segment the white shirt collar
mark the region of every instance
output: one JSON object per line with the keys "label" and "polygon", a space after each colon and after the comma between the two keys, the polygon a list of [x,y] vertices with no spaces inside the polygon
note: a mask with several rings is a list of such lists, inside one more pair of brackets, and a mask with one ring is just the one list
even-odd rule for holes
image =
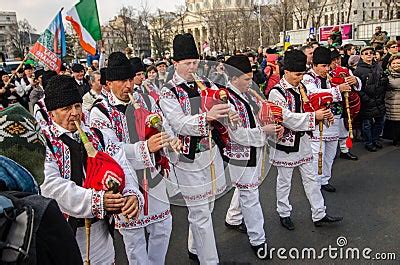
{"label": "white shirt collar", "polygon": [[299,87],[300,85],[296,87],[295,87],[288,82],[285,78],[284,75],[280,82],[281,85],[285,90],[291,88],[296,92],[299,93]]}
{"label": "white shirt collar", "polygon": [[113,103],[112,105],[127,105],[130,103],[128,102],[124,102],[118,99],[115,95],[111,89],[110,93],[113,99]]}
{"label": "white shirt collar", "polygon": [[173,78],[174,83],[177,85],[184,84],[182,83],[186,83],[189,82],[184,79],[175,71]]}
{"label": "white shirt collar", "polygon": [[242,92],[234,86],[232,84],[229,80],[227,85],[235,92],[235,93],[239,95],[244,99],[247,101],[246,97],[243,92]]}
{"label": "white shirt collar", "polygon": [[55,133],[57,137],[59,137],[64,134],[65,134],[71,138],[75,140],[78,139],[79,135],[78,131],[77,131],[73,133],[64,128],[60,125],[53,121],[53,124],[57,131]]}

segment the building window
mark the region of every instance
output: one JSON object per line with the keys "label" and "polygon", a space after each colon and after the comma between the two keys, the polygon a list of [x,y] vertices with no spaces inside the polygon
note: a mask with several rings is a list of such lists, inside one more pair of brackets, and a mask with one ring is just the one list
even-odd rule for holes
{"label": "building window", "polygon": [[400,11],[398,11],[397,14],[397,19],[400,19]]}
{"label": "building window", "polygon": [[357,10],[354,10],[353,14],[354,12],[354,15],[357,15]]}
{"label": "building window", "polygon": [[330,14],[330,25],[334,25],[334,14]]}
{"label": "building window", "polygon": [[372,10],[371,13],[371,19],[374,19],[374,10]]}
{"label": "building window", "polygon": [[345,18],[344,13],[345,12],[341,12],[341,23],[345,22],[344,21],[344,16]]}
{"label": "building window", "polygon": [[239,8],[241,5],[241,0],[236,0],[236,4]]}
{"label": "building window", "polygon": [[366,16],[366,12],[364,10],[363,12],[363,21],[365,21]]}
{"label": "building window", "polygon": [[246,6],[249,6],[249,0],[246,0],[245,3]]}
{"label": "building window", "polygon": [[231,0],[225,0],[226,5],[229,6],[231,5]]}
{"label": "building window", "polygon": [[10,21],[11,20],[10,17],[6,17],[6,20]]}
{"label": "building window", "polygon": [[362,6],[364,9],[365,7],[365,3],[363,1]]}
{"label": "building window", "polygon": [[374,7],[374,2],[371,2],[371,6]]}
{"label": "building window", "polygon": [[383,10],[379,10],[379,19],[382,19],[383,17]]}
{"label": "building window", "polygon": [[328,15],[325,15],[324,18],[324,24],[327,25],[328,25],[328,19],[329,19]]}
{"label": "building window", "polygon": [[200,10],[200,6],[198,2],[196,5],[196,11],[199,11]]}

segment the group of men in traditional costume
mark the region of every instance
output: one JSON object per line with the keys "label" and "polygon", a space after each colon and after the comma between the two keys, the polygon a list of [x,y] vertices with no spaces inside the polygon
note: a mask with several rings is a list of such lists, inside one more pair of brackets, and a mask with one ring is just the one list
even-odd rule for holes
{"label": "group of men in traditional costume", "polygon": [[[314,51],[313,68],[306,73],[307,57],[300,51],[295,50],[284,53],[284,75],[265,100],[251,92],[253,73],[248,57],[244,55],[231,56],[226,62],[226,69],[229,80],[225,88],[220,88],[207,79],[196,75],[199,62],[199,54],[192,34],[179,34],[173,40],[175,75],[158,90],[150,90],[143,84],[145,67],[139,58],[128,58],[121,51],[110,54],[107,67],[100,97],[91,103],[91,107],[83,111],[80,89],[72,77],[54,76],[47,83],[44,96],[35,107],[36,116],[47,139],[47,157],[45,167],[45,180],[41,188],[44,196],[56,199],[74,231],[84,260],[86,255],[84,219],[92,219],[90,258],[92,264],[112,264],[115,260],[112,236],[115,227],[122,235],[129,264],[164,264],[172,229],[172,220],[169,197],[175,195],[169,182],[175,182],[188,209],[188,257],[202,264],[219,264],[219,259],[215,239],[212,216],[215,199],[223,194],[231,184],[235,189],[225,221],[227,227],[247,233],[251,247],[259,259],[268,258],[267,238],[264,229],[264,216],[259,197],[259,188],[264,177],[262,168],[269,152],[269,162],[278,169],[276,189],[277,209],[282,226],[293,231],[294,225],[290,218],[292,209],[289,199],[293,169],[299,167],[305,192],[311,206],[312,220],[316,226],[339,221],[342,217],[333,217],[327,214],[321,188],[329,191],[332,165],[339,137],[339,127],[343,122],[340,115],[326,106],[305,113],[305,97],[327,91],[332,97],[331,106],[343,101],[341,93],[351,90],[351,86],[359,84],[359,80],[351,77],[342,85],[332,87],[327,77],[331,61],[331,52],[325,48],[318,48]],[[96,150],[106,152],[123,171],[126,185],[120,191],[83,188],[88,173],[86,146],[78,131],[81,127]],[[143,113],[156,115],[161,122],[156,133],[147,136],[137,122]],[[262,122],[259,114],[263,103],[268,102],[281,110],[282,122]],[[322,175],[318,167],[319,136],[318,124],[324,121],[323,142],[324,161]],[[148,115],[145,126],[151,123]]]}

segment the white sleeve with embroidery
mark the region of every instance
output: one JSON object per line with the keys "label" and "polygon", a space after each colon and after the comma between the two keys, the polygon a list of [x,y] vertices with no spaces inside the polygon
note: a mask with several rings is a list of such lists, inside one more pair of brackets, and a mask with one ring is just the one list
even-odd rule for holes
{"label": "white sleeve with embroidery", "polygon": [[63,178],[60,173],[59,168],[55,159],[49,148],[46,148],[46,157],[44,173],[45,173],[45,178],[43,183],[41,186],[41,192],[44,197],[55,199],[60,207],[61,211],[70,216],[78,218],[91,218],[96,217],[100,219],[103,219],[105,215],[105,211],[103,205],[103,201],[104,191],[95,191],[91,189],[86,189],[77,185],[71,180]]}
{"label": "white sleeve with embroidery", "polygon": [[249,146],[258,147],[262,147],[265,145],[266,141],[266,135],[257,124],[257,128],[245,128],[241,126],[237,126],[236,130],[232,130],[231,126],[228,126],[229,138],[230,136],[231,140],[243,146],[251,147]]}
{"label": "white sleeve with embroidery", "polygon": [[316,93],[327,92],[331,93],[333,97],[333,102],[341,102],[342,100],[341,92],[340,91],[339,86],[332,87],[329,89],[322,89],[317,86],[313,77],[307,74],[306,73],[303,77],[303,81],[302,82],[305,86],[307,90],[307,93],[308,95]]}
{"label": "white sleeve with embroidery", "polygon": [[[133,169],[137,170],[141,169],[154,167],[154,157],[150,153],[147,146],[147,141],[140,141],[133,144],[127,143],[121,143],[125,152],[126,157]],[[100,130],[104,137],[115,143],[119,143],[120,142],[115,132],[112,128],[109,119],[97,108],[93,108],[90,113],[90,117],[89,121],[90,127],[96,128]]]}
{"label": "white sleeve with embroidery", "polygon": [[159,104],[164,116],[167,120],[173,131],[177,134],[184,136],[208,136],[208,127],[206,119],[206,113],[199,114],[193,115],[185,115],[182,109],[180,104],[173,93],[169,89],[164,87],[161,92]]}
{"label": "white sleeve with embroidery", "polygon": [[283,116],[283,126],[293,131],[311,131],[315,129],[315,123],[316,125],[315,116],[315,112],[297,113],[291,112],[288,108],[285,97],[276,89],[272,89],[269,95],[269,100],[276,104],[282,108]]}

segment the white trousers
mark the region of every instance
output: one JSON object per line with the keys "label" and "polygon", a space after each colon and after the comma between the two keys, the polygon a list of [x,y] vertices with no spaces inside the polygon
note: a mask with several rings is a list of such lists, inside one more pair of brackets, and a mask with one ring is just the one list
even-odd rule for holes
{"label": "white trousers", "polygon": [[247,233],[249,238],[250,244],[253,246],[257,246],[265,242],[266,238],[265,239],[264,222],[264,218],[261,205],[259,201],[259,193],[258,188],[254,189],[241,189],[236,188],[233,195],[229,208],[226,215],[226,223],[234,225],[238,225],[242,223],[242,218],[243,218],[247,229]]}
{"label": "white trousers", "polygon": [[203,201],[204,203],[195,202],[197,203],[194,205],[190,205],[187,201],[188,212],[189,229],[188,238],[188,250],[193,253],[198,255],[201,264],[218,264],[219,260],[217,251],[211,214],[213,210],[214,206],[214,202]]}
{"label": "white trousers", "polygon": [[[130,265],[161,265],[165,264],[165,259],[168,248],[172,226],[172,217],[165,219],[165,220],[150,224],[143,228],[131,229],[120,229],[119,231],[123,237],[127,257]],[[149,232],[148,244],[146,244],[145,231]]]}
{"label": "white trousers", "polygon": [[234,225],[240,225],[243,221],[243,216],[242,211],[240,206],[239,197],[239,190],[236,188],[235,188],[231,201],[229,208],[227,212],[225,221],[229,224]]}
{"label": "white trousers", "polygon": [[[321,219],[326,215],[324,203],[324,199],[320,189],[320,185],[316,176],[313,171],[313,168],[311,162],[305,163],[299,166],[299,168],[301,175],[302,181],[306,195],[311,207],[312,218],[313,222],[317,221]],[[291,188],[291,183],[294,167],[277,167],[278,171],[276,193],[277,191],[277,211],[280,217],[290,217],[292,207],[289,202],[289,196]]]}
{"label": "white trousers", "polygon": [[[115,253],[114,249],[113,240],[109,232],[106,222],[101,220],[91,225],[90,236],[90,264],[97,265],[103,265],[101,264],[109,265],[114,264],[115,260]],[[83,261],[86,257],[86,236],[85,227],[81,227],[77,229],[76,238],[81,254]]]}
{"label": "white trousers", "polygon": [[312,162],[314,170],[314,174],[319,177],[318,178],[321,186],[322,185],[326,185],[328,184],[331,177],[332,170],[332,166],[337,152],[337,149],[338,141],[322,141],[322,174],[318,176],[318,155],[320,148],[320,143],[318,142],[311,142],[312,151],[313,155],[313,162]]}

